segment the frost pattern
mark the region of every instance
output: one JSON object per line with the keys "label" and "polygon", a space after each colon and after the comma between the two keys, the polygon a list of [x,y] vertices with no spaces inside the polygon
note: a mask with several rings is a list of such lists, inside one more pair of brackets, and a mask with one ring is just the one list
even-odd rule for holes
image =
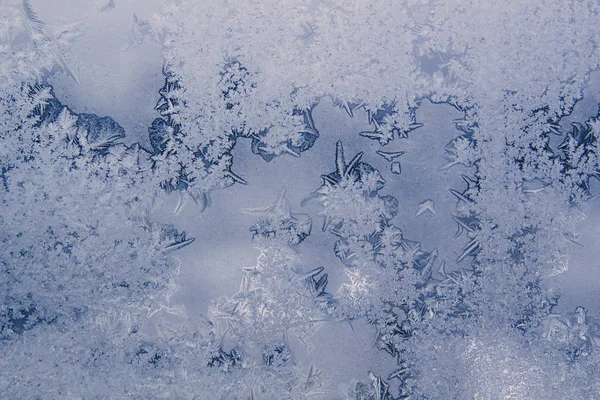
{"label": "frost pattern", "polygon": [[[584,218],[579,208],[595,195],[589,180],[599,177],[599,113],[564,130],[561,124],[581,98],[590,72],[598,67],[598,5],[593,1],[509,1],[492,5],[479,1],[383,2],[322,2],[311,7],[272,1],[231,3],[182,1],[166,4],[163,14],[144,22],[135,17],[130,44],[139,45],[147,34],[163,42],[165,82],[156,109],[160,116],[149,127],[151,150],[121,144],[125,131],[109,117],[73,113],[56,99],[44,80],[55,68],[77,80],[66,50],[76,35],[75,27],[58,28],[45,25],[27,0],[0,7],[0,65],[5,77],[0,84],[0,161],[2,176],[1,255],[0,360],[2,392],[12,398],[45,396],[66,398],[106,392],[108,381],[114,397],[192,398],[210,393],[213,398],[290,398],[325,397],[326,374],[314,366],[306,368],[297,363],[285,337],[289,330],[308,344],[320,323],[365,319],[377,329],[376,346],[394,358],[397,369],[385,378],[369,373],[363,382],[349,383],[347,398],[370,399],[417,398],[598,398],[599,326],[582,306],[566,316],[554,313],[559,298],[544,290],[544,280],[566,269],[566,243],[577,243],[576,223]],[[310,217],[292,212],[283,192],[273,206],[251,211],[259,216],[251,230],[261,254],[255,266],[245,269],[239,293],[214,300],[208,320],[197,319],[169,302],[179,265],[172,253],[193,241],[173,226],[151,221],[149,215],[164,190],[181,192],[180,211],[187,197],[206,209],[212,191],[247,182],[242,171],[234,173],[232,150],[244,138],[250,139],[252,151],[267,162],[284,155],[298,157],[320,137],[311,115],[314,107],[327,97],[351,117],[365,110],[371,128],[359,134],[383,145],[418,134],[417,112],[423,101],[448,104],[464,115],[454,123],[461,133],[446,146],[448,163],[438,168],[442,174],[467,166],[463,187],[450,189],[457,201],[453,217],[464,249],[455,261],[441,261],[438,249],[425,250],[392,222],[402,204],[394,197],[380,194],[385,184],[381,174],[358,154],[347,159],[341,142],[337,142],[333,171],[322,175],[323,184],[307,198],[319,204],[324,230],[335,237],[334,253],[343,263],[347,277],[337,292],[329,294],[326,267],[301,265],[294,251],[311,233]],[[393,174],[402,174],[399,162],[388,159]],[[252,347],[261,349],[258,361],[245,351]],[[167,314],[180,319],[177,325],[160,318]]]}

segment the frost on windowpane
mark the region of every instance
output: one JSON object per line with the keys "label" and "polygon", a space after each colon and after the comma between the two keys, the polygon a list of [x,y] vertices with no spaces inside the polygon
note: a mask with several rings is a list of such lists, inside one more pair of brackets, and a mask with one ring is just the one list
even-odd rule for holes
{"label": "frost on windowpane", "polygon": [[[586,252],[576,228],[586,205],[597,196],[599,115],[573,113],[600,58],[597,46],[599,6],[592,0],[571,3],[510,0],[497,5],[473,1],[343,3],[326,1],[308,6],[276,2],[183,1],[167,3],[162,14],[145,19],[135,16],[129,46],[140,51],[147,34],[163,45],[165,80],[156,105],[156,119],[148,124],[150,148],[122,143],[125,132],[111,117],[72,111],[56,98],[45,78],[56,71],[79,81],[68,48],[78,34],[76,27],[51,26],[38,17],[32,1],[10,1],[0,6],[0,67],[4,73],[0,87],[1,247],[0,363],[8,372],[0,377],[3,393],[12,398],[47,396],[61,398],[102,393],[116,398],[135,394],[144,398],[293,398],[331,398],[338,394],[361,399],[422,398],[598,398],[598,321],[582,306],[563,316],[556,311],[560,299],[546,287],[547,278],[567,270],[570,245]],[[188,199],[198,204],[191,214],[209,207],[213,192],[239,183],[256,190],[232,155],[242,143],[263,160],[264,176],[282,158],[296,159],[315,152],[325,135],[313,118],[322,99],[330,99],[358,127],[329,149],[330,169],[310,172],[323,181],[298,209],[291,201],[295,188],[282,189],[278,198],[262,199],[266,207],[250,209],[244,238],[261,253],[254,264],[240,265],[240,289],[213,300],[208,316],[170,300],[182,282],[175,279],[183,263],[176,256],[199,246],[165,214],[159,222],[152,218],[167,191],[180,195],[175,214],[181,214]],[[324,325],[360,321],[367,321],[375,330],[374,346],[395,365],[390,374],[364,370],[360,381],[333,382],[346,388],[339,393],[327,386],[327,373],[311,363],[319,348],[311,340]],[[435,178],[413,177],[412,152],[440,133],[419,111],[425,102],[449,106],[463,116],[447,123],[457,129],[437,158],[423,161]],[[325,237],[339,263],[304,262],[302,256]],[[305,360],[292,350],[288,334],[299,338],[310,351]],[[311,231],[315,207],[322,222],[322,232]],[[402,218],[408,215],[425,231],[415,233]],[[102,14],[119,12],[120,2],[109,2]],[[419,194],[401,192],[422,178]],[[424,230],[454,227],[436,237]],[[74,377],[72,386],[61,387],[65,375]],[[347,155],[350,142],[364,151]]]}

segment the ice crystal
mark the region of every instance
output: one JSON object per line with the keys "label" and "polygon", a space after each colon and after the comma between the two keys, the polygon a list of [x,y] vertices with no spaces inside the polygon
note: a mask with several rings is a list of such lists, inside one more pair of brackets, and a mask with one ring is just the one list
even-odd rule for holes
{"label": "ice crystal", "polygon": [[[0,335],[0,387],[7,398],[106,396],[144,398],[291,398],[324,397],[325,373],[298,361],[286,337],[290,331],[308,346],[320,324],[365,319],[376,331],[375,346],[394,359],[395,367],[387,378],[365,371],[363,382],[353,381],[351,397],[367,399],[416,398],[598,398],[599,325],[582,306],[563,316],[557,313],[558,298],[545,290],[546,279],[567,269],[569,246],[584,250],[575,226],[584,218],[582,210],[596,196],[593,178],[599,179],[599,115],[572,114],[600,60],[598,6],[595,1],[509,1],[493,5],[473,0],[424,2],[322,2],[309,6],[275,2],[180,1],[167,3],[161,15],[143,19],[134,14],[129,49],[141,45],[148,36],[163,45],[165,80],[156,105],[157,118],[149,126],[150,153],[138,144],[124,145],[124,129],[112,118],[89,113],[75,113],[56,98],[46,79],[56,70],[78,81],[69,46],[78,34],[77,25],[56,27],[46,23],[30,1],[4,1],[0,7],[0,161],[1,173],[0,260],[1,276]],[[244,270],[239,292],[213,301],[208,320],[170,304],[180,263],[171,253],[196,242],[167,221],[155,222],[150,216],[163,191],[179,193],[178,213],[189,198],[205,210],[214,191],[250,181],[234,162],[234,148],[244,142],[266,162],[311,151],[320,135],[312,115],[321,100],[330,99],[351,118],[366,113],[369,126],[356,132],[385,146],[397,137],[409,148],[420,145],[415,137],[426,121],[416,117],[423,101],[449,105],[463,116],[453,122],[459,134],[446,145],[447,163],[439,168],[440,183],[462,174],[463,184],[449,188],[457,203],[450,213],[433,194],[423,192],[415,216],[425,223],[427,214],[457,223],[456,239],[463,247],[454,255],[445,254],[444,245],[413,241],[404,221],[395,221],[405,193],[383,194],[386,173],[402,183],[413,179],[401,152],[376,151],[390,166],[380,173],[362,151],[349,159],[338,141],[332,171],[322,175],[322,185],[312,194],[345,274],[337,292],[328,288],[333,266],[304,265],[300,248],[310,242],[311,220],[307,214],[293,213],[283,190],[273,205],[250,211],[259,218],[251,228],[260,256],[255,266]],[[117,12],[112,0],[100,10]],[[347,148],[365,142],[344,139]]]}
{"label": "ice crystal", "polygon": [[275,345],[288,330],[293,331],[302,341],[308,341],[325,317],[330,303],[325,291],[327,283],[327,274],[320,275],[323,269],[314,270],[308,273],[302,272],[291,249],[279,248],[277,243],[265,242],[256,266],[247,269],[238,292],[230,298],[223,297],[214,302],[211,313],[221,332],[225,332],[242,343],[255,345],[263,343]]}
{"label": "ice crystal", "polygon": [[379,172],[370,165],[360,161],[362,153],[357,154],[354,158],[347,163],[345,159],[342,142],[337,142],[335,164],[337,169],[330,174],[322,175],[323,185],[309,197],[305,201],[312,199],[317,199],[324,209],[321,213],[324,217],[323,230],[330,228],[339,235],[343,236],[367,234],[376,230],[383,219],[391,219],[397,212],[397,201],[391,197],[379,196],[377,192],[383,187],[384,181]]}
{"label": "ice crystal", "polygon": [[291,212],[291,206],[286,196],[286,188],[284,187],[280,190],[277,201],[268,207],[247,209],[244,212],[259,216],[258,222],[251,226],[250,229],[254,236],[272,237],[281,236],[287,237],[290,244],[295,245],[299,244],[310,234],[312,227],[312,219],[306,214],[296,214]]}
{"label": "ice crystal", "polygon": [[[123,129],[111,119],[90,114],[75,114],[55,100],[51,90],[36,85],[27,96],[34,99],[32,114],[35,124],[21,128],[19,135],[3,135],[3,144],[17,152],[2,158],[4,185],[1,201],[8,211],[3,216],[3,265],[6,273],[1,283],[5,298],[1,311],[3,337],[8,337],[40,324],[62,323],[83,318],[94,318],[97,313],[110,310],[124,300],[142,307],[150,307],[169,291],[170,281],[177,272],[177,265],[166,253],[193,242],[173,227],[149,222],[140,223],[141,216],[135,209],[147,207],[138,195],[153,196],[153,190],[141,175],[140,160],[144,158],[144,151],[138,146],[128,147],[117,142],[124,136]],[[128,260],[126,269],[120,262],[124,259]],[[100,280],[95,284],[89,284],[94,279]],[[87,195],[85,203],[80,200]]]}

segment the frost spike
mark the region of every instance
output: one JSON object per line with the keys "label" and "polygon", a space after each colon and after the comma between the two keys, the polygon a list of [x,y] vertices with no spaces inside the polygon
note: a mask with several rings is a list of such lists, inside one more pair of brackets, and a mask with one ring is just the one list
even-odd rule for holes
{"label": "frost spike", "polygon": [[146,317],[149,318],[151,317],[158,312],[163,308],[162,306],[157,304],[153,302],[148,308],[147,306],[147,313]]}
{"label": "frost spike", "polygon": [[188,194],[192,199],[196,205],[199,205],[198,200],[194,197],[196,196],[194,196],[188,192]]}
{"label": "frost spike", "polygon": [[367,110],[367,115],[368,123],[371,124],[373,122],[375,122],[373,115],[371,111],[372,110]]}
{"label": "frost spike", "polygon": [[111,136],[102,140],[97,142],[94,142],[89,146],[91,150],[97,149],[103,149],[107,148],[113,144],[116,140],[121,139],[120,135],[116,134],[116,135]]}
{"label": "frost spike", "polygon": [[457,225],[457,230],[454,236],[454,238],[458,238],[462,233],[464,230],[463,226],[460,224]]}
{"label": "frost spike", "polygon": [[[352,159],[348,165],[346,165],[345,160],[342,142],[337,140],[336,147],[336,172],[339,176],[339,179],[343,179],[347,174],[353,170],[356,165],[360,160],[364,153],[365,152],[360,152]],[[336,185],[338,182],[334,180]]]}
{"label": "frost spike", "polygon": [[[309,196],[302,200],[300,204],[302,206],[300,207],[305,207],[308,202],[314,199],[320,195],[316,192],[314,192],[309,195]],[[322,178],[325,182],[325,178],[323,175]]]}
{"label": "frost spike", "polygon": [[323,294],[324,294],[326,287],[328,283],[328,274],[324,274],[315,284],[315,288],[319,296]]}
{"label": "frost spike", "polygon": [[401,376],[405,374],[409,371],[408,368],[404,367],[401,368],[393,372],[389,375],[388,380],[394,379],[395,378],[400,380],[404,380],[403,379]]}
{"label": "frost spike", "polygon": [[379,140],[383,138],[384,138],[384,134],[381,132],[377,130],[373,131],[365,131],[359,132],[359,135],[363,137],[365,137],[369,139]]}
{"label": "frost spike", "polygon": [[249,280],[247,276],[248,275],[244,275],[241,280],[240,287],[238,293],[245,295],[248,293],[249,289]]}
{"label": "frost spike", "polygon": [[317,130],[312,128],[305,128],[298,130],[298,133],[303,133],[312,135],[316,137],[319,137],[319,134]]}
{"label": "frost spike", "polygon": [[348,165],[346,169],[345,173],[347,173],[353,170],[353,169],[360,161],[364,153],[365,152],[359,152],[352,160]]}
{"label": "frost spike", "polygon": [[217,346],[220,348],[222,348],[224,342],[227,334],[229,332],[230,328],[226,328],[222,335],[220,337],[217,343]]}
{"label": "frost spike", "polygon": [[457,161],[453,161],[437,168],[438,171],[442,171],[447,170],[455,165],[457,165],[461,163]]}
{"label": "frost spike", "polygon": [[195,239],[196,238],[189,238],[191,239],[184,240],[180,242],[173,243],[169,245],[167,245],[164,249],[164,251],[174,251],[182,248],[192,243]]}
{"label": "frost spike", "polygon": [[573,235],[568,232],[562,232],[562,235],[564,239],[576,245],[581,247],[585,247],[583,244],[577,241],[572,237]]}
{"label": "frost spike", "polygon": [[[464,221],[453,215],[452,214],[452,219],[457,223],[459,228],[459,232],[458,235],[460,235],[461,232],[462,234],[463,229],[470,233],[474,232],[474,229],[464,222]],[[459,237],[458,236],[454,236],[457,237]]]}
{"label": "frost spike", "polygon": [[445,264],[445,260],[442,260],[442,261],[438,269],[438,271],[442,277],[446,278]]}
{"label": "frost spike", "polygon": [[314,122],[311,109],[309,108],[308,108],[304,110],[304,116],[306,117],[307,121],[307,123],[311,129],[315,129],[315,131],[316,131]]}
{"label": "frost spike", "polygon": [[303,280],[311,278],[320,274],[324,269],[324,267],[320,266],[302,275],[299,279],[299,280]]}
{"label": "frost spike", "polygon": [[40,21],[36,14],[29,3],[29,0],[23,0],[22,5],[22,12],[25,18],[29,23],[28,25],[30,26],[32,30],[36,31],[43,34],[44,23]]}
{"label": "frost spike", "polygon": [[401,244],[400,244],[403,250],[407,252],[413,252],[415,253],[421,250],[421,245],[419,242],[413,241],[406,239],[402,239]]}
{"label": "frost spike", "polygon": [[369,124],[373,124],[375,128],[375,131],[378,131],[380,126],[380,124],[375,118],[374,114],[369,110],[367,111],[368,115],[368,122]]}
{"label": "frost spike", "polygon": [[178,202],[178,203],[174,211],[175,216],[176,215],[180,215],[179,214],[183,208],[184,204],[184,196],[183,192],[180,192],[180,196]]}
{"label": "frost spike", "polygon": [[312,377],[314,372],[314,364],[311,364],[307,378],[306,383],[305,381],[305,386],[308,387],[310,386]]}
{"label": "frost spike", "polygon": [[543,188],[533,189],[524,189],[523,192],[525,194],[534,195],[540,192],[545,191],[546,187],[541,187]]}
{"label": "frost spike", "polygon": [[337,183],[337,181],[329,176],[327,175],[321,175],[322,180],[323,178],[324,183],[327,183],[331,185],[336,185]]}
{"label": "frost spike", "polygon": [[459,257],[456,262],[460,262],[469,255],[470,255],[478,249],[480,245],[479,241],[475,238],[470,241],[465,247],[463,252]]}
{"label": "frost spike", "polygon": [[61,56],[54,51],[50,49],[50,53],[53,57],[56,62],[60,65],[61,69],[69,75],[74,81],[78,86],[80,83],[80,81],[72,70],[64,60]]}
{"label": "frost spike", "polygon": [[160,115],[163,116],[168,116],[174,113],[175,111],[174,107],[171,100],[170,99],[166,99],[167,109],[164,110],[160,112]]}
{"label": "frost spike", "polygon": [[391,152],[387,152],[379,150],[377,150],[376,153],[377,154],[384,158],[386,161],[391,162],[395,160],[397,158],[401,156],[406,153],[403,151]]}
{"label": "frost spike", "polygon": [[422,123],[413,123],[408,126],[408,131],[412,131],[413,130],[418,129],[424,126],[424,124]]}
{"label": "frost spike", "polygon": [[350,108],[350,104],[346,101],[342,101],[341,105],[343,109],[344,109],[351,118],[353,118],[353,111],[351,106]]}
{"label": "frost spike", "polygon": [[200,206],[201,208],[200,212],[202,212],[213,203],[211,201],[210,195],[209,193],[203,192],[201,196],[201,202]]}
{"label": "frost spike", "polygon": [[467,203],[470,203],[474,201],[467,197],[463,194],[453,189],[449,189],[449,192],[458,198],[458,199]]}
{"label": "frost spike", "polygon": [[326,315],[326,316],[319,318],[311,319],[310,322],[313,323],[325,322],[332,321],[334,320],[333,316]]}
{"label": "frost spike", "polygon": [[329,232],[340,238],[344,238],[343,237],[342,233],[337,230],[333,229],[329,229]]}
{"label": "frost spike", "polygon": [[226,175],[230,177],[235,181],[233,182],[239,183],[244,185],[248,185],[248,182],[231,171],[228,171],[227,170]]}
{"label": "frost spike", "polygon": [[349,325],[353,333],[355,333],[355,330],[350,319],[348,318],[345,319],[345,320]]}
{"label": "frost spike", "polygon": [[558,124],[549,124],[549,130],[554,134],[559,136],[562,135],[561,128],[562,127]]}
{"label": "frost spike", "polygon": [[341,141],[337,141],[336,144],[336,170],[340,177],[343,177],[345,173],[346,167],[344,156],[343,146]]}
{"label": "frost spike", "polygon": [[456,119],[453,121],[455,125],[456,129],[462,131],[466,133],[468,130],[469,126],[471,123],[471,122],[464,118],[460,119]]}
{"label": "frost spike", "polygon": [[328,227],[331,222],[332,218],[330,216],[326,216],[324,219],[322,229],[323,232],[327,230]]}
{"label": "frost spike", "polygon": [[[372,344],[373,346],[377,346],[378,343],[383,335],[381,334],[383,333],[378,332],[375,336],[374,340]],[[370,324],[372,325],[374,322],[375,321],[371,321]]]}
{"label": "frost spike", "polygon": [[372,382],[373,387],[375,390],[376,400],[384,400],[388,399],[389,393],[389,385],[385,382],[379,377],[375,376],[372,372],[369,372],[369,376]]}
{"label": "frost spike", "polygon": [[348,101],[337,98],[333,102],[334,105],[339,107],[345,110],[348,115],[352,118],[353,118],[353,108]]}
{"label": "frost spike", "polygon": [[291,206],[289,201],[286,195],[287,189],[285,185],[280,189],[277,200],[272,204],[268,206],[255,208],[249,208],[242,210],[245,212],[251,214],[270,214],[290,219],[293,219],[294,217],[291,212]]}
{"label": "frost spike", "polygon": [[300,158],[300,153],[297,152],[293,150],[286,146],[284,146],[283,148],[282,146],[282,151],[287,153],[293,156],[293,157]]}
{"label": "frost spike", "polygon": [[434,248],[428,257],[428,261],[424,267],[421,271],[422,279],[426,281],[427,280],[431,277],[433,270],[433,266],[438,256],[438,252],[437,248]]}
{"label": "frost spike", "polygon": [[153,109],[158,110],[163,107],[167,105],[168,104],[166,99],[165,97],[161,97],[156,104],[155,108]]}
{"label": "frost spike", "polygon": [[461,178],[465,181],[469,188],[471,185],[475,185],[477,184],[477,180],[469,177],[470,176],[464,175],[466,174],[461,174]]}

